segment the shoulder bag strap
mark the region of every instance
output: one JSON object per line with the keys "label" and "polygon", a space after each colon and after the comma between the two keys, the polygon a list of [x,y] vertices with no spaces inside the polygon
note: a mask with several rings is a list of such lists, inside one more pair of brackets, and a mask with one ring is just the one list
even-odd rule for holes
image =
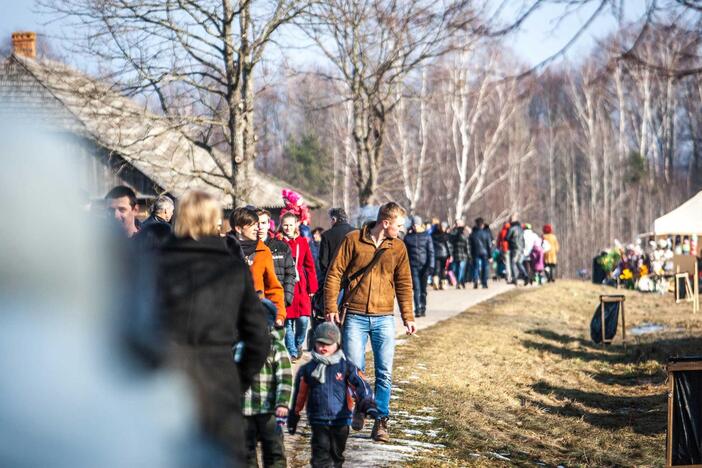
{"label": "shoulder bag strap", "polygon": [[371,261],[363,268],[359,270],[352,275],[348,279],[348,285],[360,276],[361,278],[359,282],[350,290],[344,295],[343,306],[345,307],[350,299],[358,290],[361,285],[368,274],[372,269],[378,262],[385,251],[389,249],[383,248],[381,249],[377,249]]}

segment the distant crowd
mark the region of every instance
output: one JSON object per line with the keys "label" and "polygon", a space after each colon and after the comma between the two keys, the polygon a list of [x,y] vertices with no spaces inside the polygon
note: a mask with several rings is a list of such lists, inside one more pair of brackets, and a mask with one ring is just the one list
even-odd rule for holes
{"label": "distant crowd", "polygon": [[[111,220],[116,221],[139,257],[153,259],[157,322],[167,338],[166,360],[189,376],[195,389],[203,432],[224,457],[224,464],[258,466],[257,451],[260,444],[264,466],[286,466],[282,429],[295,434],[304,407],[311,430],[311,466],[342,466],[349,429],[361,430],[367,417],[373,421],[371,439],[388,443],[395,336],[395,301],[398,305],[406,335],[416,333],[415,318],[427,315],[427,288],[464,288],[472,280],[474,288],[488,288],[490,277],[529,284],[555,280],[559,245],[550,225],[545,225],[541,237],[514,215],[494,240],[488,224],[480,217],[470,229],[459,219],[452,227],[437,220],[424,224],[419,216],[408,217],[404,209],[392,201],[380,207],[376,219],[355,229],[342,208],[329,209],[331,229],[310,228],[310,214],[300,194],[283,190],[283,208],[276,220],[268,209],[250,206],[233,208],[228,218],[229,230],[222,232],[222,208],[211,195],[195,191],[185,194],[177,204],[166,195],[155,199],[148,218],[139,223],[136,193],[124,185],[111,190],[105,198]],[[374,384],[371,388],[365,376],[366,346],[370,341],[374,362]]]}

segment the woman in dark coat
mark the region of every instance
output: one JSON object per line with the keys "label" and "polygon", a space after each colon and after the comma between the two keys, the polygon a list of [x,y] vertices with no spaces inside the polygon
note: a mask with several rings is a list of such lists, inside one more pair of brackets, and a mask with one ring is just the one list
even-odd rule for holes
{"label": "woman in dark coat", "polygon": [[444,289],[447,282],[447,274],[446,267],[448,260],[451,256],[450,235],[446,232],[448,227],[447,223],[443,222],[434,226],[434,229],[431,235],[434,249],[435,261],[435,268],[433,282],[434,289]]}
{"label": "woman in dark coat", "polygon": [[[190,379],[196,394],[201,425],[204,432],[225,454],[230,466],[238,466],[244,459],[243,418],[241,414],[241,396],[261,368],[267,356],[270,340],[263,306],[254,290],[248,267],[229,253],[223,240],[218,234],[218,223],[221,219],[221,209],[212,197],[202,192],[190,192],[183,197],[179,205],[174,232],[176,236],[164,245],[159,261],[158,282],[159,309],[169,344],[168,359],[174,366],[183,370]],[[234,361],[232,348],[239,340],[244,344],[236,347],[241,351],[238,362]]]}

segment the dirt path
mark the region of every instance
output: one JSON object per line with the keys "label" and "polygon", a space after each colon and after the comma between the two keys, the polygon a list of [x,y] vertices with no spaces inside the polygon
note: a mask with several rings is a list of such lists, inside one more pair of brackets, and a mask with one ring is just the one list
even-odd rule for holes
{"label": "dirt path", "polygon": [[[441,446],[425,441],[439,435],[433,431],[422,428],[435,419],[433,414],[435,409],[429,406],[421,408],[417,415],[397,410],[397,401],[402,398],[404,381],[394,382],[391,406],[392,417],[390,427],[392,439],[391,443],[385,444],[373,442],[370,438],[371,422],[367,421],[365,430],[358,432],[353,432],[349,438],[346,451],[346,465],[372,467],[389,466],[421,457],[422,453],[434,450]],[[475,289],[457,290],[452,288],[442,291],[430,291],[428,297],[428,306],[427,317],[417,318],[418,335],[423,330],[441,321],[452,317],[477,304],[514,288],[501,282],[491,284],[489,289]],[[309,442],[310,432],[303,414],[303,419],[300,423],[297,434],[293,436],[286,434],[286,449],[289,465],[293,467],[307,466],[309,462]],[[401,355],[403,351],[403,344],[412,339],[405,337],[401,319],[396,314],[398,335],[396,355]]]}

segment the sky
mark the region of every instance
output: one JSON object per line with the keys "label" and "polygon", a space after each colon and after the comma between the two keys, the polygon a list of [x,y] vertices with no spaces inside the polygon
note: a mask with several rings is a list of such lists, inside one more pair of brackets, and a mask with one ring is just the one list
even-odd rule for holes
{"label": "sky", "polygon": [[[557,20],[561,17],[562,8],[552,5],[545,5],[528,19],[518,33],[506,38],[506,42],[527,64],[536,65],[562,48],[585,21],[593,11],[594,3],[600,3],[594,1],[592,5],[572,14],[559,24]],[[6,43],[13,31],[27,30],[54,36],[59,34],[59,28],[55,25],[45,25],[48,18],[35,12],[34,0],[0,0],[0,43]],[[616,29],[617,24],[611,13],[605,12],[567,52],[567,59],[577,62],[578,58],[586,55],[596,46],[597,41]],[[639,0],[624,0],[626,17],[633,18],[637,16],[637,6],[644,3]],[[515,5],[525,0],[512,0],[511,4]]]}

